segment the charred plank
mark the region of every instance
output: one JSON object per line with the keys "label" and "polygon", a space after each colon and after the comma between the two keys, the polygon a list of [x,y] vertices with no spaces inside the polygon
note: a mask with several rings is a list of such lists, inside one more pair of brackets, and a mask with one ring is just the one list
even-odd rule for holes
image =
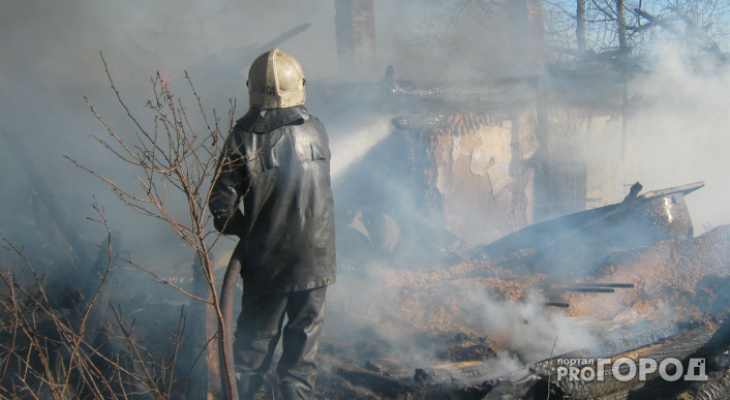
{"label": "charred plank", "polygon": [[614,293],[614,288],[600,287],[567,287],[563,288],[558,288],[557,291],[568,292],[591,293]]}
{"label": "charred plank", "polygon": [[608,288],[633,288],[636,286],[632,283],[576,283],[575,286],[582,287],[589,286],[587,287]]}
{"label": "charred plank", "polygon": [[726,369],[726,370],[710,374],[708,380],[703,382],[697,382],[690,386],[683,394],[685,398],[699,400],[725,400],[730,399],[730,369]]}
{"label": "charred plank", "polygon": [[563,308],[569,308],[569,303],[557,302],[545,302],[544,304],[545,306]]}
{"label": "charred plank", "polygon": [[425,85],[418,87],[394,80],[391,84],[390,90],[392,94],[399,96],[409,96],[432,101],[455,102],[480,101],[499,100],[506,91],[503,89],[484,84],[458,86],[452,85]]}
{"label": "charred plank", "polygon": [[424,115],[416,115],[396,116],[391,121],[395,128],[399,130],[410,131],[426,131],[438,128],[445,127],[448,123],[444,114],[438,113],[431,113]]}
{"label": "charred plank", "polygon": [[412,390],[408,383],[395,378],[378,373],[346,363],[337,361],[328,357],[321,356],[326,361],[332,364],[335,373],[354,385],[361,386],[381,396],[396,398],[405,394]]}
{"label": "charred plank", "polygon": [[[629,379],[623,378],[630,376],[629,371],[630,367],[629,363],[623,363],[615,370],[619,375],[615,375],[612,366],[616,362],[623,359],[637,362],[639,358],[653,360],[658,364],[670,357],[680,360],[684,360],[707,343],[714,333],[707,329],[698,329],[629,351],[611,356],[602,368],[599,361],[577,367],[578,376],[602,376],[602,380],[596,379],[587,380],[575,379],[557,374],[557,368],[551,372],[551,390],[567,398],[574,399],[595,399],[614,394],[637,389],[659,376],[660,370],[646,374],[641,380],[638,373]],[[555,364],[556,368],[559,364],[558,359]]]}
{"label": "charred plank", "polygon": [[478,361],[467,361],[463,362],[447,364],[426,368],[420,368],[416,369],[413,379],[415,383],[422,385],[433,386],[465,386],[479,384],[487,380],[487,374],[491,371],[486,363]]}

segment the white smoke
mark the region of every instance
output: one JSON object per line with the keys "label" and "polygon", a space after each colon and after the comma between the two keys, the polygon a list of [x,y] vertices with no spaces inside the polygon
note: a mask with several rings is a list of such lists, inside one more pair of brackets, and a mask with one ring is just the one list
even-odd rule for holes
{"label": "white smoke", "polygon": [[592,346],[597,343],[595,332],[591,332],[585,325],[578,324],[575,319],[567,316],[562,310],[558,310],[545,306],[545,298],[534,290],[523,301],[497,300],[482,292],[469,292],[461,293],[467,306],[474,318],[468,320],[474,329],[487,332],[497,337],[506,338],[510,344],[509,348],[519,352],[528,362],[535,362],[546,358],[552,354],[556,355],[575,350]]}
{"label": "white smoke", "polygon": [[[112,219],[113,228],[124,231],[125,247],[175,273],[186,257],[176,237],[161,235],[161,229],[140,218],[129,218],[130,210],[117,208],[118,202],[103,186],[61,159],[62,154],[84,157],[85,164],[109,170],[118,169],[108,163],[108,154],[87,136],[104,130],[87,110],[82,96],[88,92],[105,93],[102,109],[115,120],[123,118],[110,93],[98,52],[103,51],[123,95],[128,95],[133,113],[142,110],[149,78],[159,69],[168,80],[180,77],[186,69],[212,55],[236,53],[261,45],[287,30],[307,22],[312,27],[280,46],[300,59],[310,81],[333,83],[337,74],[333,1],[294,2],[279,0],[264,2],[192,1],[156,1],[98,2],[78,0],[0,2],[0,52],[6,56],[0,58],[0,135],[9,132],[24,139],[42,175],[54,183],[52,197],[77,220],[86,240],[97,242],[96,230],[83,223],[94,194],[104,204]],[[687,56],[668,45],[656,46],[651,72],[630,82],[631,111],[625,160],[620,159],[620,124],[612,125],[600,145],[587,149],[585,155],[615,178],[611,201],[618,201],[626,192],[622,184],[641,181],[648,191],[703,180],[707,186],[686,198],[698,233],[705,224],[715,226],[730,222],[730,210],[723,205],[730,191],[725,175],[730,168],[727,131],[730,127],[730,76],[725,70],[696,71],[687,61]],[[449,293],[461,297],[470,317],[464,323],[475,329],[506,336],[532,360],[592,343],[592,335],[556,310],[544,309],[541,297],[534,295],[524,302],[497,301],[480,292]],[[462,58],[451,59],[455,66],[430,64],[433,43],[422,37],[442,25],[443,7],[450,2],[410,2],[375,3],[379,67],[395,64],[397,77],[440,77],[443,70],[464,70]],[[335,185],[353,164],[388,137],[392,130],[388,114],[354,128],[344,120],[331,124],[332,174]],[[366,320],[358,317],[382,311],[371,306],[386,299],[398,300],[393,293],[384,292],[377,280],[356,281],[351,286],[343,279],[330,291],[331,308],[341,307],[346,298],[351,318],[334,322],[349,323],[353,333]],[[16,164],[2,168],[4,217],[31,222],[38,214],[38,204],[20,195],[34,191],[33,184],[22,178],[22,171]],[[413,342],[407,325],[370,326],[381,339],[403,348],[405,356],[424,364],[435,362],[421,344]],[[207,97],[239,98],[239,111],[245,108],[245,87],[241,78],[225,82],[225,92],[207,93]],[[5,225],[0,233],[5,236],[46,226]],[[241,72],[248,68],[247,60],[230,67]],[[193,81],[201,91],[206,92],[206,81],[197,81]],[[313,115],[324,109],[328,104],[314,104]],[[121,122],[114,127],[128,128]]]}
{"label": "white smoke", "polygon": [[352,164],[358,161],[374,147],[383,140],[393,131],[393,127],[388,116],[380,116],[379,118],[356,128],[351,132],[341,132],[331,143],[332,160],[331,161],[331,173],[333,184],[337,184],[339,180]]}
{"label": "white smoke", "polygon": [[653,50],[655,61],[648,75],[631,83],[633,90],[642,98],[637,106],[638,114],[631,117],[631,134],[628,145],[627,163],[646,188],[662,188],[704,180],[706,186],[686,198],[695,226],[696,233],[702,233],[707,225],[715,226],[730,223],[730,209],[722,205],[730,193],[726,172],[730,169],[730,160],[725,153],[725,149],[730,148],[730,137],[726,134],[730,128],[730,93],[727,89],[730,85],[730,71],[726,68],[716,68],[712,61],[700,65],[694,64],[688,54],[666,43],[657,45]]}

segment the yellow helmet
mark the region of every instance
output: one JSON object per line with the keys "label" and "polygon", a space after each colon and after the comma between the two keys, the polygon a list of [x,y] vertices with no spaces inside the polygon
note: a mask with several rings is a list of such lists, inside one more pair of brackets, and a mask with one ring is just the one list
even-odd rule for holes
{"label": "yellow helmet", "polygon": [[249,106],[254,107],[271,109],[278,108],[287,108],[304,104],[306,96],[304,75],[301,65],[292,55],[277,48],[275,48],[260,55],[251,65],[248,76]]}

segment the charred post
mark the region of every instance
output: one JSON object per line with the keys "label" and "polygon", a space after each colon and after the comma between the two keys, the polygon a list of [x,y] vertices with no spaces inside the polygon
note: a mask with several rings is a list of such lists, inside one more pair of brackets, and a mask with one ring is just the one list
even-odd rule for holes
{"label": "charred post", "polygon": [[376,49],[374,21],[374,0],[335,0],[335,31],[337,43],[337,49],[339,68],[343,78],[352,78],[361,74],[374,72],[376,57]]}

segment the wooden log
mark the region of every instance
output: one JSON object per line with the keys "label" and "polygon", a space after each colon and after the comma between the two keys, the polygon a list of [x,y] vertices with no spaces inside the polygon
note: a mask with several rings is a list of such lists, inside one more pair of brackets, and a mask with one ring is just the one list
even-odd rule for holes
{"label": "wooden log", "polygon": [[697,382],[691,385],[686,391],[676,398],[682,398],[700,400],[725,400],[730,399],[730,368],[729,368],[722,371],[710,374],[707,381]]}
{"label": "wooden log", "polygon": [[321,355],[320,358],[324,361],[332,365],[335,373],[351,383],[365,388],[379,395],[386,397],[397,397],[408,393],[412,388],[408,387],[407,383],[397,379],[346,363],[338,361],[330,357]]}
{"label": "wooden log", "polygon": [[367,361],[365,365],[365,369],[397,379],[411,379],[413,376],[413,370],[406,367],[401,360],[388,358],[372,358]]}
{"label": "wooden log", "polygon": [[586,287],[607,288],[633,288],[636,286],[632,283],[577,283],[573,286],[582,287]]}
{"label": "wooden log", "polygon": [[569,287],[565,288],[561,288],[557,289],[558,291],[565,292],[593,293],[613,293],[616,291],[612,288],[596,287]]}
{"label": "wooden log", "polygon": [[[707,343],[714,333],[707,329],[698,329],[653,343],[633,350],[608,357],[603,366],[597,359],[589,364],[578,366],[578,377],[595,377],[588,380],[576,379],[558,374],[556,369],[552,371],[551,382],[551,390],[567,398],[574,399],[594,399],[628,390],[635,390],[658,376],[660,372],[659,369],[642,377],[637,373],[629,379],[622,380],[621,376],[628,376],[630,367],[627,363],[616,369],[620,376],[615,376],[612,366],[621,359],[635,361],[642,359],[650,359],[659,364],[665,359],[672,357],[682,361]],[[561,358],[557,357],[553,366],[559,366]],[[603,370],[602,379],[596,379]]]}
{"label": "wooden log", "polygon": [[486,363],[479,361],[467,361],[463,362],[453,363],[424,368],[419,368],[415,370],[414,379],[415,383],[423,385],[440,385],[465,386],[482,383],[487,380],[487,374],[491,372]]}

